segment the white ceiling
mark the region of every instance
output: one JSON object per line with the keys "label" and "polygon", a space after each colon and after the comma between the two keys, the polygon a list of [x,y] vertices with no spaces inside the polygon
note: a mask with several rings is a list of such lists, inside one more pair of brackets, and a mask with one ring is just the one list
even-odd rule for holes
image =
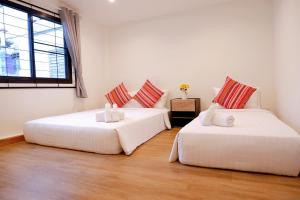
{"label": "white ceiling", "polygon": [[133,21],[136,21],[148,19],[155,17],[172,14],[204,6],[221,2],[227,1],[229,0],[115,0],[115,3],[109,3],[108,0],[63,0],[63,2],[79,12],[81,16],[86,16],[95,20],[99,23],[105,25],[112,26]]}

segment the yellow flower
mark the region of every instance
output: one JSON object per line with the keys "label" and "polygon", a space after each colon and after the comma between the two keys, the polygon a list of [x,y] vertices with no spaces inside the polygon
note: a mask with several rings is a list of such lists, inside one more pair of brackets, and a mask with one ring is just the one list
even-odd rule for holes
{"label": "yellow flower", "polygon": [[189,88],[189,84],[184,83],[179,86],[180,88],[180,90],[185,90],[185,91]]}

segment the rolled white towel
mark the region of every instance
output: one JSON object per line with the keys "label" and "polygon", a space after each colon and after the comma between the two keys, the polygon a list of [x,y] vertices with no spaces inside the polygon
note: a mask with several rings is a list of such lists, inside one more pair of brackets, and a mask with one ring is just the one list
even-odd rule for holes
{"label": "rolled white towel", "polygon": [[111,104],[110,103],[106,103],[105,106],[105,110],[110,109],[111,109]]}
{"label": "rolled white towel", "polygon": [[216,107],[216,106],[212,104],[206,111],[201,112],[199,116],[200,120],[200,124],[203,126],[211,126],[212,124],[212,119],[215,113]]}
{"label": "rolled white towel", "polygon": [[109,109],[105,109],[104,114],[104,118],[106,123],[112,122],[113,121],[112,118],[112,111]]}
{"label": "rolled white towel", "polygon": [[119,110],[118,112],[119,114],[120,121],[125,119],[125,113],[124,112]]}
{"label": "rolled white towel", "polygon": [[208,110],[204,111],[199,114],[200,124],[203,126],[210,126],[212,124],[211,121],[212,118],[209,114],[208,116],[208,111],[206,111]]}
{"label": "rolled white towel", "polygon": [[235,118],[231,115],[223,113],[215,113],[212,119],[212,123],[217,126],[227,127],[231,127],[235,125],[234,124]]}

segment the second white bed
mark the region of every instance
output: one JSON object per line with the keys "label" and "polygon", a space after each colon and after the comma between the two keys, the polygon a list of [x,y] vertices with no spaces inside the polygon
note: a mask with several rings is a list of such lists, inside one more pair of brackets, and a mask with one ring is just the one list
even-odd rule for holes
{"label": "second white bed", "polygon": [[129,156],[137,147],[167,128],[170,128],[170,124],[168,116],[168,109],[162,109],[132,108],[127,108],[123,110],[125,114],[125,120],[115,123],[96,122],[95,117],[97,112],[102,110],[93,110],[82,112],[34,120],[26,123],[24,129],[24,135],[27,142],[43,145],[64,148],[104,154],[118,154],[123,151]]}
{"label": "second white bed", "polygon": [[297,176],[300,170],[300,136],[293,130],[281,121],[272,113],[266,110],[259,109],[229,110],[221,109],[216,112],[231,114],[235,117],[235,126],[230,128],[211,126],[204,127],[200,125],[199,117],[194,120],[189,124],[180,130],[175,139],[169,161],[173,162],[178,159],[183,164],[217,168],[230,169],[257,172],[269,173],[282,175]]}

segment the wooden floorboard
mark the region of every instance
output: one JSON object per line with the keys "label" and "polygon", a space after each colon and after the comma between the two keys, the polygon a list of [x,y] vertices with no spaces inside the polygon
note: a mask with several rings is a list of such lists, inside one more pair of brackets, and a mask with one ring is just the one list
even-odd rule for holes
{"label": "wooden floorboard", "polygon": [[23,142],[0,147],[0,200],[74,200],[105,199],[109,200],[122,199],[144,200],[195,199],[205,199],[232,200],[236,199],[283,200],[300,200],[300,178],[251,173],[186,166],[177,163],[169,163],[168,158],[174,137],[178,130],[174,129],[160,134],[142,146],[130,156],[120,155],[103,155],[39,146]]}

